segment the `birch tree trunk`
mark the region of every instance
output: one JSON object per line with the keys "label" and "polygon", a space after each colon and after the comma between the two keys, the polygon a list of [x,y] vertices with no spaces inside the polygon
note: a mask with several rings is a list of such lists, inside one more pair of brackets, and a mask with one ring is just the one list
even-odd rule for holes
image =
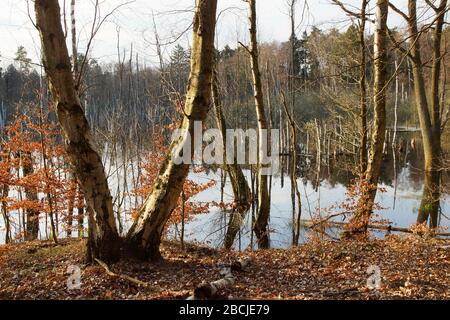
{"label": "birch tree trunk", "polygon": [[75,6],[76,2],[75,0],[71,0],[71,33],[72,57],[73,71],[74,75],[74,79],[77,79],[79,69],[78,66],[78,59],[77,40],[76,27]]}
{"label": "birch tree trunk", "polygon": [[[72,56],[73,78],[77,80],[78,70],[78,59],[77,46],[76,23],[75,10],[76,0],[71,0],[71,8],[70,12],[71,22],[71,42]],[[75,190],[71,190],[70,197],[68,203],[68,227],[67,236],[71,237],[72,233],[72,229],[75,199],[76,195]],[[77,185],[75,174],[73,173],[74,169],[70,166],[69,173],[69,177],[71,185]]]}
{"label": "birch tree trunk", "polygon": [[57,0],[35,0],[36,25],[40,34],[43,54],[43,62],[50,84],[51,90],[56,107],[56,113],[64,134],[66,151],[79,181],[94,222],[89,230],[89,235],[87,257],[88,261],[98,258],[104,261],[113,261],[119,259],[120,249],[120,243],[114,219],[112,200],[101,158],[93,146],[91,131],[83,110],[74,82],[70,61],[60,18],[60,8]]}
{"label": "birch tree trunk", "polygon": [[249,30],[250,34],[250,48],[248,49],[251,59],[251,65],[256,112],[258,125],[259,158],[258,169],[258,210],[256,219],[253,228],[258,241],[258,247],[263,249],[270,247],[269,238],[268,222],[270,214],[270,209],[268,187],[268,179],[267,175],[262,174],[263,168],[260,160],[264,158],[264,148],[261,147],[263,141],[266,137],[263,133],[267,128],[267,123],[265,113],[261,78],[258,57],[259,59],[257,38],[256,19],[256,0],[248,0],[249,8],[249,20],[250,26]]}
{"label": "birch tree trunk", "polygon": [[174,163],[173,158],[186,144],[190,144],[192,153],[194,149],[194,144],[190,142],[189,137],[193,137],[195,121],[204,121],[210,108],[211,86],[215,52],[214,45],[217,0],[196,0],[196,11],[194,16],[191,61],[191,67],[184,111],[185,115],[179,128],[184,130],[184,134],[178,139],[173,141],[159,174],[154,183],[152,192],[147,198],[138,213],[137,218],[127,234],[127,242],[132,254],[140,258],[149,258],[153,260],[158,260],[162,258],[159,249],[163,230],[178,200],[185,180],[188,174],[190,165],[184,163],[178,164]]}
{"label": "birch tree trunk", "polygon": [[374,117],[372,131],[372,139],[367,168],[365,175],[365,180],[368,185],[368,189],[364,191],[368,194],[361,195],[360,202],[354,220],[359,221],[355,231],[366,231],[376,195],[378,183],[381,167],[386,126],[386,104],[387,70],[387,23],[389,0],[377,0],[376,9],[376,28],[374,42]]}

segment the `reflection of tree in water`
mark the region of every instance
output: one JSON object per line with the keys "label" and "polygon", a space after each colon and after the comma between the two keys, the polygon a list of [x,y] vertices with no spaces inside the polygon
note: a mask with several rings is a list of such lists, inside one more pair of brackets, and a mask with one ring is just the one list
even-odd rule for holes
{"label": "reflection of tree in water", "polygon": [[[424,164],[424,158],[422,142],[420,132],[398,132],[397,134],[395,170],[394,165],[393,149],[390,146],[392,142],[388,142],[387,152],[384,156],[380,178],[380,183],[387,186],[395,187],[395,172],[397,176],[397,185],[402,189],[411,189],[418,192],[422,189],[424,180],[423,172]],[[317,176],[316,165],[314,160],[302,166],[300,173],[301,177],[311,182],[314,189],[317,189],[319,182],[327,181],[332,188],[340,184],[346,186],[357,176],[352,172],[357,163],[352,156],[346,155],[339,155],[336,157],[330,156],[329,166],[323,164],[319,175],[320,181],[318,181]],[[450,191],[450,175],[449,170],[445,170],[442,174],[443,191],[448,194]],[[450,152],[444,148],[444,152]]]}

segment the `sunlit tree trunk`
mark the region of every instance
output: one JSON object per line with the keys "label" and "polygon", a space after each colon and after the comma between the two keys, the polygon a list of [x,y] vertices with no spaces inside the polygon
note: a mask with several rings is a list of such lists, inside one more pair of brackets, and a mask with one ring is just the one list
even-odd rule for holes
{"label": "sunlit tree trunk", "polygon": [[376,27],[374,41],[374,117],[372,130],[371,145],[367,168],[365,175],[365,182],[367,186],[360,198],[358,208],[353,220],[357,225],[354,231],[366,231],[370,216],[372,212],[374,201],[376,196],[378,183],[381,167],[386,126],[386,98],[387,76],[387,21],[389,0],[377,0],[376,9]]}
{"label": "sunlit tree trunk", "polygon": [[[71,10],[70,14],[71,20],[71,38],[72,59],[73,75],[74,79],[77,79],[78,71],[78,63],[77,42],[76,25],[76,21],[75,10],[76,0],[71,0]],[[68,217],[67,221],[68,223],[67,236],[71,237],[72,233],[72,229],[74,208],[75,199],[76,195],[75,190],[70,190],[70,193],[68,201]],[[76,186],[76,178],[74,173],[73,175],[73,168],[69,168],[69,176],[70,184]]]}
{"label": "sunlit tree trunk", "polygon": [[417,108],[423,141],[425,160],[424,172],[425,170],[424,188],[417,220],[418,223],[426,223],[430,216],[430,227],[437,227],[438,219],[440,196],[440,169],[441,147],[441,120],[439,94],[439,85],[441,73],[441,61],[442,57],[441,48],[442,33],[447,3],[447,0],[440,0],[439,6],[433,6],[436,16],[433,34],[433,56],[430,98],[431,96],[431,110],[427,100],[426,87],[422,60],[417,17],[417,0],[409,0],[408,5],[408,28],[411,45],[409,57],[412,63],[413,68],[414,88]]}
{"label": "sunlit tree trunk", "polygon": [[[170,145],[168,154],[153,185],[152,193],[147,197],[127,235],[127,241],[133,254],[141,258],[149,258],[153,260],[162,259],[159,249],[163,230],[172,212],[176,205],[189,170],[190,165],[184,163],[178,164],[174,163],[173,158],[189,141],[189,136],[193,137],[195,121],[203,121],[206,117],[210,107],[211,85],[215,54],[214,43],[217,0],[196,0],[196,10],[193,25],[193,33],[191,57],[191,67],[184,111],[185,115],[179,128],[186,130],[182,136]],[[194,152],[194,143],[191,143],[191,151]]]}
{"label": "sunlit tree trunk", "polygon": [[64,134],[66,151],[82,188],[94,222],[89,230],[89,236],[87,257],[89,261],[98,258],[108,261],[113,261],[119,259],[120,249],[120,243],[113,213],[112,199],[101,159],[93,146],[91,130],[87,121],[76,90],[66,43],[61,23],[60,8],[57,0],[35,0],[36,24],[40,34],[43,54],[43,63],[50,82],[50,87],[56,107],[56,112]]}
{"label": "sunlit tree trunk", "polygon": [[[435,8],[437,18],[433,34],[433,57],[430,98],[431,96],[431,130],[422,130],[423,134],[432,132],[431,143],[424,144],[425,158],[425,171],[424,188],[417,221],[419,223],[426,223],[430,217],[430,227],[434,228],[438,226],[438,221],[440,198],[441,194],[440,187],[440,173],[442,149],[441,148],[441,136],[440,91],[441,64],[442,58],[441,46],[442,34],[445,18],[445,13],[447,4],[447,0],[441,0],[439,6]],[[422,123],[426,126],[428,122]],[[410,10],[415,10],[411,6]]]}
{"label": "sunlit tree trunk", "polygon": [[254,96],[258,126],[259,155],[258,158],[258,210],[255,222],[253,228],[257,238],[259,248],[268,248],[270,245],[268,224],[270,213],[270,208],[268,188],[268,176],[263,174],[263,168],[260,160],[264,158],[264,152],[262,146],[263,141],[266,137],[263,133],[267,128],[267,124],[264,107],[262,85],[258,57],[259,59],[257,36],[256,13],[256,0],[248,0],[249,8],[249,22],[250,26],[249,30],[250,34],[250,48],[247,48],[251,58],[251,64]]}

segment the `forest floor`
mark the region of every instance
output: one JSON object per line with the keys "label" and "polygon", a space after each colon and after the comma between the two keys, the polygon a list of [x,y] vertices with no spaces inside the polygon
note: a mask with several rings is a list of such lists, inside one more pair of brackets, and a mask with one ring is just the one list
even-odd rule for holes
{"label": "forest floor", "polygon": [[[184,299],[191,295],[194,288],[204,280],[211,281],[220,279],[218,264],[229,263],[239,257],[251,257],[251,262],[242,272],[235,272],[235,284],[222,297],[234,299],[450,299],[450,241],[425,240],[415,236],[402,237],[390,236],[383,240],[323,242],[315,242],[289,249],[281,250],[272,249],[263,251],[227,252],[190,244],[183,250],[177,243],[163,242],[162,251],[165,261],[157,264],[148,262],[124,261],[108,266],[116,274],[125,275],[138,279],[148,285],[138,285],[123,278],[111,276],[100,265],[85,265],[83,261],[85,244],[83,240],[61,240],[59,245],[42,241],[0,246],[0,299]],[[81,268],[81,288],[71,290],[67,289],[68,268],[72,264]],[[368,270],[369,266],[378,266],[381,273],[380,289],[368,289],[367,282],[369,277]]]}

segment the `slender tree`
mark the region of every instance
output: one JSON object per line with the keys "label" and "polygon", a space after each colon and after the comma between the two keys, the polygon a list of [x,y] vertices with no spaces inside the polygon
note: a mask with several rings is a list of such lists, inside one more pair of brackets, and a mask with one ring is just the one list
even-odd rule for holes
{"label": "slender tree", "polygon": [[[234,202],[224,242],[224,247],[229,250],[233,245],[235,238],[241,227],[247,213],[251,205],[251,192],[249,186],[240,166],[237,162],[237,156],[235,155],[234,163],[230,164],[226,163],[226,155],[225,152],[223,156],[224,162],[224,168],[229,175],[234,197]],[[221,132],[222,141],[224,146],[226,145],[226,129],[228,128],[225,117],[223,113],[217,77],[217,72],[214,72],[212,87],[213,104],[214,106],[216,122],[218,127]]]}
{"label": "slender tree", "polygon": [[[26,210],[26,226],[25,239],[29,241],[37,239],[39,234],[39,216],[40,212],[35,208],[29,206]],[[24,177],[34,174],[33,161],[31,153],[32,152],[26,151],[22,153],[22,165],[23,173]],[[34,202],[38,201],[37,191],[30,188],[26,188],[25,193],[27,200]]]}
{"label": "slender tree", "polygon": [[36,26],[40,34],[44,66],[49,80],[58,118],[64,134],[66,151],[82,188],[91,216],[90,220],[94,222],[90,225],[87,258],[91,262],[95,257],[108,261],[113,261],[119,259],[120,249],[120,241],[114,219],[112,200],[101,158],[93,146],[91,131],[83,110],[75,85],[67,47],[61,22],[60,9],[58,0],[35,0]]}
{"label": "slender tree", "polygon": [[178,164],[173,161],[174,155],[179,155],[186,145],[190,144],[192,154],[194,150],[194,144],[190,140],[194,132],[194,121],[204,121],[210,108],[211,88],[215,51],[214,46],[217,0],[196,0],[196,9],[193,24],[193,33],[191,59],[191,67],[185,104],[183,110],[184,116],[179,128],[184,130],[184,134],[178,139],[174,140],[170,146],[168,154],[161,168],[159,176],[155,180],[152,193],[147,197],[127,235],[127,240],[130,250],[139,257],[157,260],[162,258],[159,249],[164,228],[179,198],[184,182],[188,174],[190,165],[185,163]]}
{"label": "slender tree", "polygon": [[437,6],[430,1],[426,1],[429,6],[435,11],[435,17],[432,22],[433,28],[431,80],[431,85],[429,94],[432,101],[428,102],[420,39],[422,34],[419,30],[418,26],[417,9],[417,0],[408,0],[408,13],[403,12],[393,4],[389,4],[391,8],[405,19],[408,25],[408,31],[410,40],[408,49],[397,46],[403,53],[407,55],[412,64],[414,84],[414,89],[417,111],[422,135],[425,160],[424,174],[425,176],[423,193],[417,220],[418,223],[426,223],[430,217],[430,227],[437,227],[438,221],[440,198],[440,175],[442,151],[441,146],[441,133],[444,127],[441,113],[440,90],[440,83],[442,60],[442,53],[441,51],[443,27],[445,22],[445,14],[448,10],[447,5],[447,0],[440,0]]}
{"label": "slender tree", "polygon": [[338,6],[350,17],[358,19],[359,27],[359,45],[360,55],[358,63],[359,63],[359,75],[360,105],[359,119],[360,123],[360,135],[361,135],[359,151],[360,171],[363,175],[367,169],[368,155],[367,149],[368,137],[367,116],[368,112],[367,103],[367,97],[366,70],[367,66],[366,45],[366,39],[365,37],[367,14],[366,12],[369,0],[361,0],[361,7],[360,12],[355,12],[351,10],[340,0],[331,0]]}
{"label": "slender tree", "polygon": [[259,65],[259,58],[257,36],[257,26],[256,21],[257,17],[256,10],[256,0],[248,0],[249,8],[249,20],[250,48],[244,46],[250,55],[254,96],[256,111],[258,126],[258,140],[259,144],[258,167],[258,210],[256,219],[253,228],[258,240],[258,246],[261,248],[267,248],[270,246],[268,224],[270,213],[270,208],[268,186],[268,176],[263,173],[263,168],[261,162],[265,155],[264,150],[261,146],[264,142],[265,137],[264,132],[268,129],[264,106],[264,102],[261,77]]}
{"label": "slender tree", "polygon": [[365,173],[365,182],[367,187],[361,197],[359,206],[354,219],[363,223],[358,223],[355,231],[366,231],[369,220],[371,214],[377,191],[378,181],[380,174],[383,152],[383,147],[385,139],[386,121],[386,104],[387,70],[387,21],[389,4],[389,0],[377,0],[376,7],[376,27],[374,41],[374,116],[372,130],[371,145],[367,169]]}

